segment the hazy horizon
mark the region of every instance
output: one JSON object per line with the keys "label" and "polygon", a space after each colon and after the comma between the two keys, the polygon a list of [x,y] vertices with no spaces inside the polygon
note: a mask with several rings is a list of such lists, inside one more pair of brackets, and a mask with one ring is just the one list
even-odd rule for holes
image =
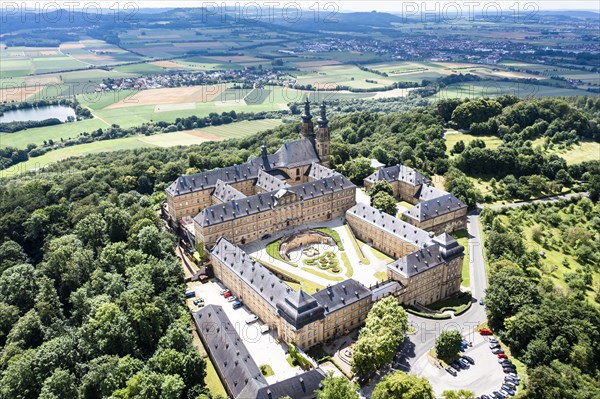
{"label": "hazy horizon", "polygon": [[[551,0],[539,1],[525,1],[503,0],[490,2],[486,1],[453,1],[449,0],[431,1],[373,1],[367,2],[355,0],[329,1],[304,0],[296,1],[274,1],[266,0],[262,1],[226,0],[207,1],[185,0],[178,0],[166,2],[153,0],[129,1],[111,1],[105,1],[106,9],[117,3],[124,5],[133,3],[141,9],[154,8],[162,9],[185,8],[197,8],[205,6],[225,5],[232,8],[236,3],[242,5],[252,3],[260,6],[281,8],[287,4],[298,4],[303,8],[311,8],[317,2],[321,7],[331,3],[335,4],[340,12],[369,12],[373,11],[393,13],[401,13],[404,7],[422,7],[422,3],[428,3],[427,8],[433,8],[438,3],[440,8],[447,7],[450,11],[455,4],[467,10],[470,4],[475,3],[472,7],[476,10],[480,10],[488,4],[497,4],[503,9],[512,10],[516,3],[522,9],[533,4],[541,11],[590,11],[600,13],[600,2],[587,0],[568,2]],[[18,4],[24,4],[28,7],[33,7],[37,4],[52,4],[62,6],[60,1],[25,1]],[[76,10],[91,2],[84,1],[75,6]],[[72,7],[76,2],[64,2],[65,8]],[[100,5],[104,8],[103,2],[92,2]]]}

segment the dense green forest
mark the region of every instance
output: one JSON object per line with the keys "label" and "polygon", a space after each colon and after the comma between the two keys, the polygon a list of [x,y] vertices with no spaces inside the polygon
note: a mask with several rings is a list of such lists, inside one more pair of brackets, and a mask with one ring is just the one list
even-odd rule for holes
{"label": "dense green forest", "polygon": [[[574,398],[579,399],[600,397],[600,388],[598,384],[600,357],[600,288],[597,281],[600,249],[600,203],[585,199],[561,200],[556,203],[527,205],[517,209],[504,209],[500,211],[483,210],[482,221],[486,235],[485,247],[491,273],[489,287],[486,292],[486,308],[489,324],[509,346],[512,354],[528,366],[528,398]],[[539,251],[527,240],[531,236],[533,243],[538,243],[545,251]],[[555,253],[563,255],[556,260]]]}

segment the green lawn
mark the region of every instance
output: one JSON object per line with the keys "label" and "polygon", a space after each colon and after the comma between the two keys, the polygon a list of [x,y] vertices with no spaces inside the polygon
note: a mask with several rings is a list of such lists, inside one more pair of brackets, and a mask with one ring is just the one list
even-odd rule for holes
{"label": "green lawn", "polygon": [[375,273],[374,272],[374,277],[380,282],[387,280],[387,276],[386,272],[383,272],[379,271]]}
{"label": "green lawn", "polygon": [[254,258],[256,261],[274,270],[283,275],[288,276],[292,279],[300,281],[300,284],[296,283],[288,282],[284,280],[285,283],[291,287],[297,290],[299,288],[310,294],[311,294],[326,287],[321,285],[300,277],[261,259]]}
{"label": "green lawn", "polygon": [[354,236],[350,228],[346,223],[344,226],[347,231],[348,236],[354,248],[360,259],[360,262],[365,265],[369,265],[370,261],[364,255],[358,243],[358,241]]}
{"label": "green lawn", "polygon": [[301,269],[316,276],[335,282],[343,281],[344,279],[343,277],[339,276],[332,276],[331,274],[322,272],[318,270],[316,270],[310,267],[302,267]]}
{"label": "green lawn", "polygon": [[347,278],[351,278],[353,275],[354,271],[350,261],[347,254],[344,252],[342,252],[341,255],[342,260],[347,270],[346,275]]}
{"label": "green lawn", "polygon": [[392,262],[395,260],[372,246],[370,247],[373,254],[379,259],[383,260],[388,263]]}
{"label": "green lawn", "polygon": [[470,258],[468,240],[468,234],[467,230],[460,230],[452,233],[452,235],[458,242],[458,243],[464,247],[464,256],[462,268],[462,280],[461,285],[466,287],[470,287],[470,267],[469,269],[470,262]]}

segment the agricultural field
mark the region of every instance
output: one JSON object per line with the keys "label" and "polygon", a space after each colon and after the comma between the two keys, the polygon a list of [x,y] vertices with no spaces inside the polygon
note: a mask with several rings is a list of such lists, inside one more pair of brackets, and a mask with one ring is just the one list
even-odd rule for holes
{"label": "agricultural field", "polygon": [[83,132],[91,132],[100,128],[107,128],[107,124],[98,119],[94,118],[80,121],[65,123],[57,125],[28,129],[13,133],[0,133],[0,147],[15,147],[21,149],[26,148],[28,144],[35,144],[39,146],[43,145],[44,141],[50,141],[59,142],[63,139],[65,140],[78,137]]}
{"label": "agricultural field", "polygon": [[52,163],[72,157],[77,157],[94,153],[157,147],[169,147],[199,144],[206,141],[219,141],[231,138],[241,138],[278,126],[282,121],[275,119],[245,121],[219,126],[214,126],[198,129],[146,136],[139,136],[120,138],[112,140],[106,140],[72,146],[51,151],[39,157],[31,158],[27,161],[3,172],[2,177],[6,177],[34,169],[42,168]]}
{"label": "agricultural field", "polygon": [[431,98],[436,100],[456,98],[496,97],[504,95],[514,95],[522,98],[531,97],[574,96],[581,96],[590,95],[588,91],[573,89],[512,82],[503,82],[488,80],[490,81],[467,82],[448,85]]}

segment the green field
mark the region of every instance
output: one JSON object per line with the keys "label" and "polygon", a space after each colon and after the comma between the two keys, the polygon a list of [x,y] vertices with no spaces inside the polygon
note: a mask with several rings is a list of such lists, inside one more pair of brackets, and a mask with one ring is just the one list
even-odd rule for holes
{"label": "green field", "polygon": [[[594,160],[600,160],[600,143],[595,141],[587,140],[582,140],[580,144],[572,146],[568,148],[557,148],[555,144],[546,149],[546,152],[558,155],[567,161],[568,164],[574,164]],[[544,142],[544,138],[540,138],[533,141],[533,146],[543,146]]]}
{"label": "green field", "polygon": [[41,146],[44,141],[51,140],[55,142],[60,142],[62,138],[65,140],[78,137],[81,132],[91,132],[100,128],[104,128],[108,127],[105,123],[97,119],[88,119],[85,120],[57,125],[28,129],[13,133],[0,133],[0,147],[7,147],[26,148],[28,144],[36,144]]}
{"label": "green field", "polygon": [[581,96],[590,95],[588,91],[580,90],[521,83],[492,81],[482,81],[452,84],[447,86],[433,97],[437,100],[452,98],[496,97],[504,95],[514,95],[522,98],[529,97],[560,96]]}
{"label": "green field", "polygon": [[[147,136],[138,136],[100,141],[67,147],[51,151],[41,156],[33,158],[6,171],[8,175],[24,172],[28,170],[41,168],[49,164],[72,157],[82,156],[93,153],[155,147],[168,147],[199,144],[210,139],[185,132],[174,132]],[[281,120],[273,119],[266,120],[244,121],[225,125],[196,129],[194,133],[207,135],[209,137],[215,136],[222,139],[246,137],[260,131],[272,128],[281,124]],[[0,137],[7,135],[3,133]]]}
{"label": "green field", "polygon": [[446,142],[446,154],[450,155],[450,151],[457,142],[462,141],[464,142],[466,146],[471,142],[477,139],[483,140],[486,144],[486,148],[496,149],[502,142],[500,138],[493,136],[478,136],[467,134],[450,132],[446,132],[444,137]]}

